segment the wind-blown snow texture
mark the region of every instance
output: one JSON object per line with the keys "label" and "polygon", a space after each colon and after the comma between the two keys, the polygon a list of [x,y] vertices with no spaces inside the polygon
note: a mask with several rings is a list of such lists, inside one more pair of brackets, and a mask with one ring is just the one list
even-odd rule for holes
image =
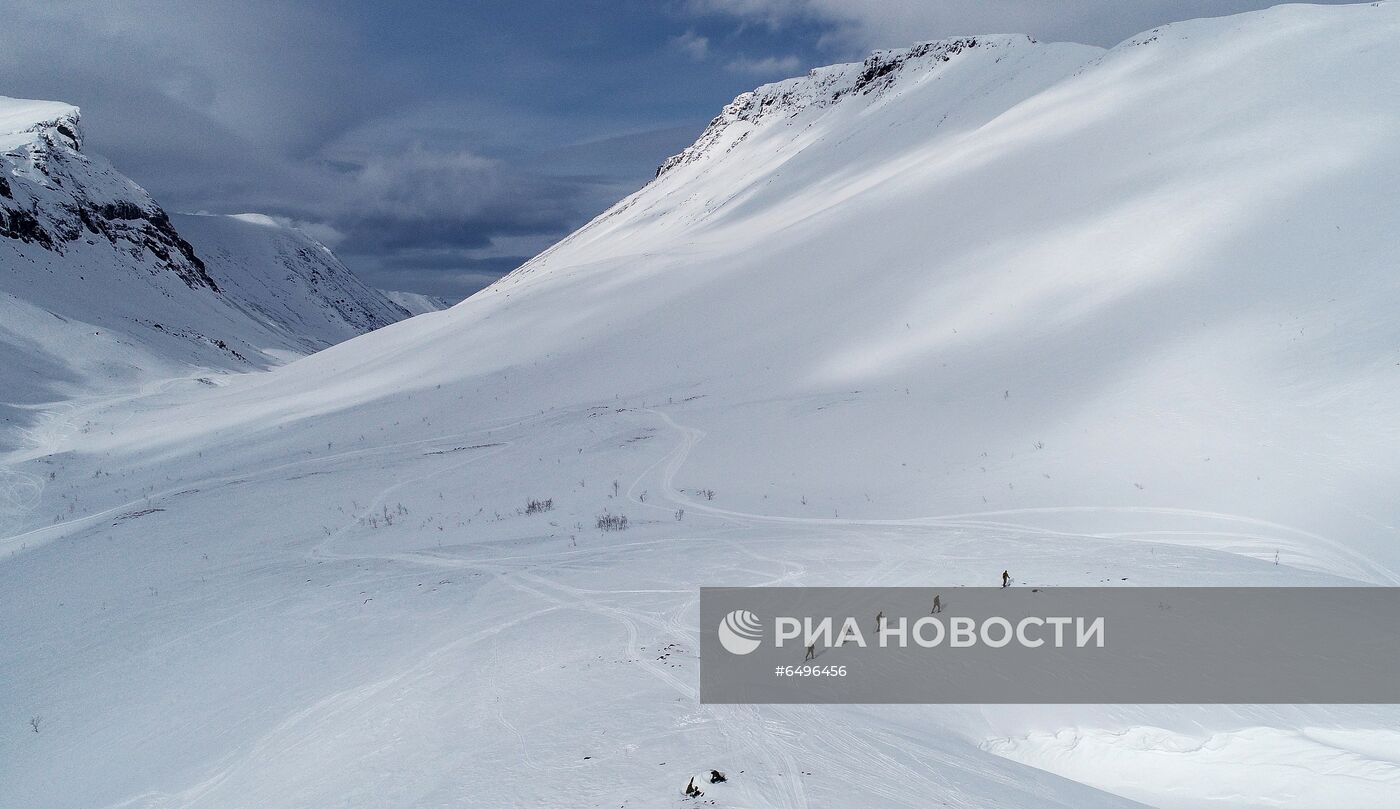
{"label": "wind-blown snow texture", "polygon": [[[1400,425],[1394,188],[1400,187],[1400,6],[1297,7],[1163,27],[1108,51],[1010,36],[967,37],[826,69],[741,96],[651,184],[486,291],[263,374],[168,382],[135,397],[54,411],[6,466],[0,594],[0,804],[70,807],[683,805],[686,779],[715,766],[730,776],[705,794],[719,806],[1337,806],[1392,806],[1400,796],[1400,717],[1393,706],[765,707],[697,705],[697,585],[991,585],[1008,568],[1019,586],[1396,584]],[[628,531],[597,530],[600,515],[627,515]]]}
{"label": "wind-blown snow texture", "polygon": [[30,406],[73,396],[106,394],[180,374],[260,369],[407,317],[408,313],[356,279],[325,247],[299,232],[258,216],[224,217],[168,216],[146,192],[99,157],[83,153],[79,111],[68,104],[0,98],[0,446],[13,444],[10,427],[29,423]]}

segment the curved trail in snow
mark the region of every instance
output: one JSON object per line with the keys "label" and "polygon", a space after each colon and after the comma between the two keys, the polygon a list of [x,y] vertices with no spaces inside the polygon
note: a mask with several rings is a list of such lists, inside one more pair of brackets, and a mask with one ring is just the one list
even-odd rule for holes
{"label": "curved trail in snow", "polygon": [[[456,556],[426,550],[347,550],[343,543],[369,515],[389,503],[395,493],[520,449],[521,437],[511,431],[553,420],[569,421],[589,408],[536,414],[446,435],[299,459],[263,468],[248,476],[216,476],[183,483],[112,508],[1,540],[0,549],[17,539],[50,541],[74,533],[127,508],[146,505],[192,487],[208,488],[237,480],[259,480],[350,459],[404,460],[402,453],[489,438],[493,446],[470,449],[466,457],[434,459],[423,473],[389,482],[334,530],[312,542],[304,557],[310,561],[391,561],[424,567],[478,572],[529,599],[512,619],[486,628],[448,627],[426,638],[421,650],[383,677],[328,694],[306,705],[216,762],[181,790],[132,797],[125,804],[185,806],[209,799],[262,760],[307,741],[351,713],[371,708],[399,689],[431,676],[435,664],[459,652],[563,611],[578,611],[613,622],[620,632],[600,635],[681,702],[694,704],[699,692],[688,671],[669,668],[642,648],[655,638],[674,640],[698,651],[698,628],[693,623],[699,592],[662,587],[627,590],[579,586],[567,580],[576,562],[586,559],[602,563],[640,549],[681,542],[720,548],[732,558],[754,562],[742,568],[766,585],[802,584],[808,572],[804,563],[764,554],[766,540],[787,541],[798,533],[830,538],[879,527],[973,529],[1047,536],[1121,538],[1119,533],[1078,534],[1015,523],[1017,515],[1113,512],[1210,516],[1261,530],[1237,532],[1238,539],[1279,538],[1268,531],[1303,533],[1252,518],[1168,509],[1100,509],[1077,507],[993,511],[904,519],[854,519],[787,517],[723,509],[688,497],[674,485],[705,433],[653,408],[639,411],[664,422],[677,436],[676,443],[634,476],[624,492],[627,501],[669,523],[676,507],[720,523],[677,536],[524,555]],[[891,802],[917,800],[917,793],[934,783],[949,789],[949,775],[907,751],[930,750],[901,735],[901,729],[877,723],[858,731],[844,729],[827,711],[809,706],[698,706],[682,722],[699,724],[723,738],[728,748],[745,759],[752,777],[737,788],[748,803],[803,809],[811,805],[802,771],[820,768]],[[532,771],[545,767],[547,752],[531,749],[513,717],[499,707],[488,719],[517,741],[524,765]],[[873,565],[862,577],[872,584],[898,572],[900,562]],[[660,611],[645,601],[646,595],[673,593]],[[855,750],[872,769],[864,772],[848,764]],[[757,528],[766,536],[742,539]],[[655,495],[643,502],[639,493],[648,489]],[[1170,534],[1151,535],[1166,542]],[[820,741],[810,734],[820,727]]]}
{"label": "curved trail in snow", "polygon": [[[1283,547],[1303,558],[1315,559],[1318,570],[1361,581],[1400,586],[1400,574],[1334,540],[1311,532],[1249,516],[1182,508],[1114,506],[1056,506],[957,513],[925,517],[899,518],[830,518],[781,516],[724,509],[688,498],[674,482],[686,460],[705,435],[702,430],[677,423],[669,414],[650,407],[644,411],[656,417],[681,436],[679,444],[666,456],[646,469],[628,491],[628,497],[642,506],[661,507],[640,501],[634,493],[644,479],[661,465],[660,490],[669,502],[685,509],[736,522],[749,527],[777,524],[823,527],[977,528],[1035,535],[1113,539],[1149,535],[1166,544],[1194,545],[1232,553],[1239,552],[1218,542],[1185,542],[1174,538],[1194,537],[1256,540],[1262,554]],[[1205,519],[1260,529],[1268,533],[1145,530],[1141,531],[1085,532],[1064,531],[987,518],[1066,514],[1116,514]],[[1331,559],[1317,554],[1315,545],[1332,551]]]}

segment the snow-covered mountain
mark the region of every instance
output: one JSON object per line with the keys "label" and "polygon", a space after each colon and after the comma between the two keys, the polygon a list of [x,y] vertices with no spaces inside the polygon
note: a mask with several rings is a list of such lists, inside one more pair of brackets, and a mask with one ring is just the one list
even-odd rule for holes
{"label": "snow-covered mountain", "polygon": [[0,98],[0,392],[0,435],[31,405],[81,394],[105,393],[199,370],[259,370],[406,317],[408,313],[356,279],[322,244],[262,217],[170,217],[144,190],[101,158],[84,152],[79,110],[67,104]]}
{"label": "snow-covered mountain", "polygon": [[229,303],[306,354],[405,318],[409,312],[382,292],[369,287],[343,265],[329,248],[290,225],[261,214],[219,216],[182,214],[171,217],[178,231],[188,239]]}
{"label": "snow-covered mountain", "polygon": [[412,315],[417,315],[447,309],[454,305],[453,301],[439,296],[393,290],[380,290],[381,293],[391,301],[407,311]]}
{"label": "snow-covered mountain", "polygon": [[[10,454],[0,516],[0,667],[17,685],[0,691],[0,803],[43,806],[678,805],[687,777],[715,767],[732,775],[705,795],[719,806],[826,807],[1388,806],[1400,800],[1400,714],[1394,706],[731,706],[697,704],[697,585],[990,585],[1006,570],[1028,586],[1396,584],[1400,573],[1400,420],[1400,292],[1394,202],[1400,174],[1400,5],[1300,6],[1165,26],[1108,49],[981,35],[887,52],[743,94],[648,185],[487,290],[448,310],[414,317],[265,373],[234,376],[219,388],[177,380],[139,399],[54,414],[26,449]],[[628,516],[627,531],[604,531],[604,516]]]}

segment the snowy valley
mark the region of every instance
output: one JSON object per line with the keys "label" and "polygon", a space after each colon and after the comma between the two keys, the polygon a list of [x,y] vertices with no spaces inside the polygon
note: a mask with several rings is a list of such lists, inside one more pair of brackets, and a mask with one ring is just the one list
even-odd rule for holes
{"label": "snowy valley", "polygon": [[[0,107],[0,362],[0,417],[24,422],[0,459],[0,805],[57,809],[360,806],[1067,807],[1388,806],[1400,801],[1400,713],[1395,706],[729,706],[698,703],[699,585],[994,586],[1006,568],[1021,586],[1399,585],[1400,290],[1395,188],[1400,187],[1400,4],[1349,6],[1297,6],[1162,26],[1109,49],[996,34],[925,43],[761,87],[736,99],[647,185],[487,289],[452,307],[371,290],[312,239],[265,217],[166,216],[140,188],[82,149],[73,107],[6,100]],[[692,802],[680,790],[714,767],[730,776]]]}

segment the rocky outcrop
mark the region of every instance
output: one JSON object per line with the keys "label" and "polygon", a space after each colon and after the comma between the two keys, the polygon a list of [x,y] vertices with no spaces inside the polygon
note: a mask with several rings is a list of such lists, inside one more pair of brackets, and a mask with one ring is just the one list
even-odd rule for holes
{"label": "rocky outcrop", "polygon": [[829,107],[850,94],[872,95],[887,92],[902,78],[932,71],[965,51],[976,48],[1007,49],[1036,43],[1032,37],[1021,35],[1003,35],[956,38],[919,43],[908,48],[874,51],[864,62],[841,64],[814,69],[805,76],[768,84],[737,96],[712,120],[693,145],[664,161],[657,169],[657,178],[678,166],[687,164],[715,151],[722,142],[729,148],[743,138],[743,134],[735,136],[729,131],[737,124],[756,124],[773,116],[793,116],[807,109]]}
{"label": "rocky outcrop", "polygon": [[45,117],[15,131],[0,132],[0,180],[0,236],[36,245],[62,256],[70,244],[82,240],[101,239],[138,259],[148,253],[151,271],[173,273],[190,288],[219,289],[191,245],[173,227],[167,215],[142,188],[110,167],[104,160],[83,155],[79,110],[65,105],[52,105]]}

